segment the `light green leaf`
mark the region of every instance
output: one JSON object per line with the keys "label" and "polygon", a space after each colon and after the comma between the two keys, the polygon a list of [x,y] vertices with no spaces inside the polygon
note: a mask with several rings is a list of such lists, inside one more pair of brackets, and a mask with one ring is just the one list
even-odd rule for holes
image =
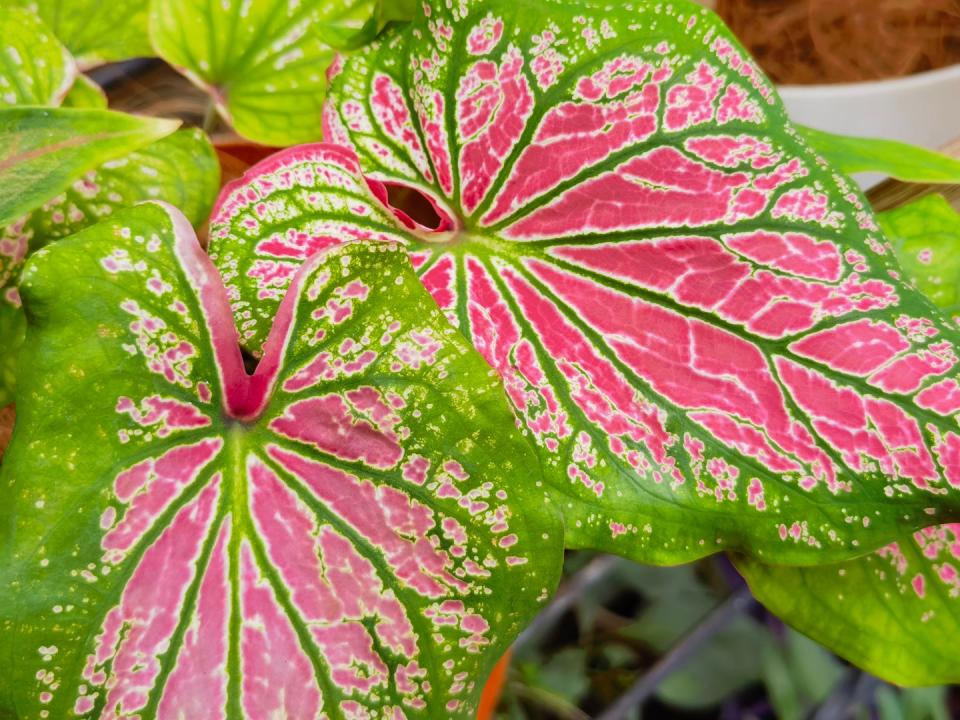
{"label": "light green leaf", "polygon": [[375,0],[227,0],[212,2],[205,0],[151,0],[150,37],[160,55],[209,92],[219,111],[242,136],[263,144],[283,146],[321,139],[321,113],[327,82],[327,67],[333,61],[336,51],[360,31],[373,12]]}
{"label": "light green leaf", "polygon": [[956,641],[960,628],[960,525],[948,525],[903,535],[899,541],[867,557],[835,565],[804,568],[765,565],[743,557],[736,562],[758,600],[791,625],[843,657],[883,679],[902,685],[930,685],[960,682],[960,650]]}
{"label": "light green leaf", "polygon": [[4,3],[29,9],[37,13],[49,26],[76,58],[81,68],[85,69],[108,62],[118,61],[136,57],[153,55],[147,33],[147,0],[31,0],[4,0]]}
{"label": "light green leaf", "polygon": [[5,225],[35,208],[63,191],[82,174],[106,161],[117,158],[173,132],[180,125],[179,121],[141,117],[107,111],[79,109],[1,108],[0,113],[0,226]]}
{"label": "light green leaf", "polygon": [[94,81],[86,75],[80,73],[61,104],[65,107],[99,109],[107,109],[108,103],[106,95],[101,87]]}
{"label": "light green leaf", "polygon": [[416,18],[348,57],[332,82],[324,122],[328,144],[295,148],[270,158],[224,191],[211,222],[211,250],[231,289],[236,320],[249,351],[259,353],[274,313],[297,266],[318,249],[347,240],[404,242],[423,282],[450,319],[500,373],[520,419],[539,449],[547,481],[567,520],[569,546],[622,554],[643,562],[672,564],[730,548],[783,563],[809,564],[844,560],[878,548],[903,529],[960,517],[960,406],[930,402],[960,382],[960,331],[902,276],[862,197],[795,134],[770,86],[712,13],[687,2],[614,4],[544,0],[431,0]]}
{"label": "light green leaf", "polygon": [[937,305],[954,316],[960,314],[960,214],[940,195],[932,194],[900,207],[879,214],[881,226],[893,245],[901,265],[907,274],[916,282],[919,289]]}
{"label": "light green leaf", "polygon": [[206,220],[219,186],[219,166],[214,149],[201,130],[185,128],[127,155],[107,162],[85,173],[63,192],[49,200],[41,207],[0,229],[0,311],[11,317],[8,322],[0,322],[0,360],[5,370],[0,375],[0,387],[6,387],[6,393],[0,393],[0,406],[5,405],[13,388],[15,361],[22,335],[23,320],[12,317],[21,314],[20,302],[15,289],[21,266],[28,253],[98,222],[118,210],[147,200],[161,200],[178,207],[196,227]]}
{"label": "light green leaf", "polygon": [[862,138],[838,135],[804,127],[799,129],[811,145],[837,169],[849,175],[860,172],[877,172],[906,182],[960,184],[960,160],[920,147],[901,142],[875,138]]}
{"label": "light green leaf", "polygon": [[5,4],[0,10],[0,107],[16,105],[59,105],[78,73],[73,58],[45,24],[32,12]]}
{"label": "light green leaf", "polygon": [[406,22],[412,20],[418,10],[418,5],[416,0],[377,0],[377,15],[381,28],[391,21]]}
{"label": "light green leaf", "polygon": [[562,525],[539,485],[536,455],[518,431],[496,375],[444,319],[396,247],[355,245],[314,258],[291,288],[268,352],[252,376],[244,368],[225,290],[184,217],[171,207],[144,204],[35,253],[24,270],[21,288],[29,322],[17,395],[18,426],[0,472],[0,564],[14,581],[0,586],[0,715],[67,717],[220,718],[473,718],[484,676],[555,587],[562,562]]}

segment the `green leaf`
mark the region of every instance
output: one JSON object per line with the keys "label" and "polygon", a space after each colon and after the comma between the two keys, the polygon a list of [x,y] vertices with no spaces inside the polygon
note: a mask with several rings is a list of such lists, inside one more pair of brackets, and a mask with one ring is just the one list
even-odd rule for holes
{"label": "green leaf", "polygon": [[538,484],[537,456],[519,433],[496,376],[440,314],[396,247],[355,245],[317,257],[303,268],[277,318],[271,347],[252,376],[245,372],[224,288],[183,215],[168,206],[143,204],[34,254],[24,272],[21,288],[29,322],[17,395],[18,429],[2,465],[0,563],[16,579],[0,588],[0,715],[11,709],[21,717],[116,716],[214,718],[472,717],[483,676],[555,587],[562,559],[562,528]]}
{"label": "green leaf", "polygon": [[854,663],[885,680],[906,686],[960,682],[960,653],[956,641],[960,627],[960,525],[947,525],[903,535],[900,540],[869,556],[853,561],[830,566],[803,568],[765,565],[745,557],[736,562],[758,600],[794,627]]}
{"label": "green leaf", "polygon": [[561,650],[544,661],[523,663],[520,668],[525,684],[563,700],[569,705],[576,707],[590,689],[590,681],[587,673],[585,652],[583,648],[569,647]]}
{"label": "green leaf", "polygon": [[284,146],[316,140],[322,137],[321,112],[327,82],[326,69],[336,55],[335,48],[346,45],[372,15],[374,0],[229,0],[210,2],[205,0],[151,0],[150,35],[159,54],[210,93],[219,111],[242,136],[262,144]]}
{"label": "green leaf", "polygon": [[566,517],[569,546],[624,554],[645,563],[674,563],[733,548],[776,562],[807,564],[847,559],[877,548],[903,530],[960,515],[960,439],[956,422],[960,393],[956,327],[905,281],[861,196],[794,133],[771,87],[712,13],[686,2],[622,4],[520,0],[431,1],[417,18],[348,58],[331,84],[324,137],[341,145],[296,148],[266,161],[223,193],[211,222],[211,253],[226,276],[244,343],[257,353],[295,267],[317,250],[348,238],[405,242],[422,281],[446,314],[501,375],[517,412],[539,449],[548,484]]}
{"label": "green leaf", "polygon": [[768,695],[780,720],[801,720],[810,716],[810,712],[825,700],[844,674],[844,670],[837,659],[819,644],[787,628],[782,642],[769,641],[763,646],[762,661],[762,673]]}
{"label": "green leaf", "polygon": [[147,33],[147,10],[145,0],[73,0],[4,0],[5,4],[26,8],[34,11],[47,23],[59,40],[63,42],[83,69],[109,62],[153,55]]}
{"label": "green leaf", "polygon": [[960,314],[960,215],[940,194],[928,195],[901,207],[883,212],[879,216],[881,227],[893,245],[901,265],[908,275],[916,282],[919,289],[937,305],[953,316]]}
{"label": "green leaf", "polygon": [[79,74],[63,101],[63,107],[98,109],[107,109],[108,103],[106,95],[101,87],[87,75]]}
{"label": "green leaf", "polygon": [[99,222],[119,209],[149,200],[163,201],[178,208],[194,226],[199,226],[206,220],[219,189],[220,170],[215,151],[206,135],[196,127],[177,131],[129,154],[109,160],[85,173],[61,193],[45,202],[43,206],[14,223],[20,236],[28,242],[31,251]]}
{"label": "green leaf", "polygon": [[381,28],[391,21],[402,22],[406,22],[412,20],[417,11],[417,4],[416,0],[377,0],[376,13]]}
{"label": "green leaf", "polygon": [[920,147],[901,142],[875,138],[863,138],[837,135],[804,127],[801,131],[807,141],[837,169],[848,174],[871,171],[881,173],[906,182],[960,184],[960,160]]}
{"label": "green leaf", "polygon": [[34,13],[15,7],[5,6],[0,9],[0,107],[15,105],[59,105],[73,82],[77,72],[73,58],[45,24]]}
{"label": "green leaf", "polygon": [[119,209],[147,200],[161,200],[179,207],[194,225],[201,225],[206,219],[219,186],[219,166],[214,149],[200,129],[178,131],[128,155],[107,162],[86,172],[58,195],[47,200],[41,207],[0,229],[0,312],[9,319],[0,323],[0,407],[9,402],[15,375],[16,357],[23,331],[23,319],[13,317],[21,314],[19,298],[15,289],[20,269],[27,254],[52,241],[68,236],[101,220]]}
{"label": "green leaf", "polygon": [[719,704],[732,695],[759,681],[761,677],[761,648],[770,640],[764,629],[752,618],[741,615],[721,630],[688,661],[660,683],[655,694],[663,701],[676,707],[691,709],[705,709]]}
{"label": "green leaf", "polygon": [[[716,705],[761,677],[761,661],[763,649],[770,640],[766,630],[752,618],[740,615],[720,630],[689,659],[663,680],[657,687],[657,697],[674,706],[689,709],[703,709]],[[655,591],[648,606],[635,623],[620,631],[624,636],[642,641],[661,654],[669,650],[717,606],[719,598],[696,578],[690,568],[659,569],[664,576],[668,573],[679,576],[671,582],[672,589],[665,592],[661,589]]]}
{"label": "green leaf", "polygon": [[62,192],[84,173],[106,161],[117,158],[173,132],[179,126],[179,121],[142,117],[101,110],[71,109],[3,108],[0,112],[0,226],[7,224]]}

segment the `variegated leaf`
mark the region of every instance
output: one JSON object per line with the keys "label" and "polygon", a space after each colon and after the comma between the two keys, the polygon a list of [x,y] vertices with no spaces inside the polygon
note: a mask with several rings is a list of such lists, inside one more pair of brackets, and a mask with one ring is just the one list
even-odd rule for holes
{"label": "variegated leaf", "polygon": [[[902,529],[955,518],[960,508],[960,441],[954,416],[960,406],[955,328],[905,282],[873,217],[846,179],[832,172],[792,129],[771,86],[712,14],[689,2],[604,4],[513,0],[433,1],[414,22],[344,61],[331,85],[325,135],[357,152],[359,163],[327,147],[293,151],[268,162],[223,196],[212,224],[212,252],[226,275],[244,341],[257,351],[293,271],[312,251],[342,237],[406,240],[425,287],[503,378],[519,415],[539,447],[550,485],[567,518],[569,543],[623,553],[644,561],[678,562],[721,549],[737,549],[782,562],[823,562],[855,556],[882,545]],[[430,227],[392,218],[380,202],[401,190],[425,195]]]}
{"label": "variegated leaf", "polygon": [[4,4],[29,9],[39,15],[73,54],[84,69],[105,63],[153,54],[147,33],[147,0],[36,0],[4,0]]}
{"label": "variegated leaf", "polygon": [[916,283],[919,289],[937,305],[956,319],[960,314],[960,215],[943,196],[934,194],[926,196],[901,207],[880,213],[879,217],[882,228],[891,241],[905,271]]}
{"label": "variegated leaf", "polygon": [[17,393],[18,426],[2,467],[1,565],[13,580],[0,586],[0,716],[12,710],[19,719],[126,717],[217,720],[223,718],[466,718],[494,661],[555,586],[562,557],[562,528],[542,489],[535,453],[519,433],[496,375],[444,319],[411,270],[404,253],[389,245],[354,245],[314,257],[293,280],[256,373],[246,374],[223,285],[181,213],[147,203],[35,253],[24,272],[22,290],[29,317],[23,378]]}
{"label": "variegated leaf", "polygon": [[16,7],[7,6],[0,8],[0,107],[16,105],[59,105],[73,82],[77,72],[73,58],[45,24],[34,13]]}
{"label": "variegated leaf", "polygon": [[[955,640],[960,634],[960,525],[953,524],[902,533],[896,542],[867,557],[837,565],[805,568],[766,566],[742,557],[737,563],[756,596],[776,614],[844,657],[891,682],[906,685],[925,685],[960,682],[960,647]],[[959,310],[957,293],[960,271],[956,257],[960,242],[960,216],[941,196],[933,195],[879,215],[880,221],[897,250],[905,269],[937,304],[956,316]]]}
{"label": "variegated leaf", "polygon": [[347,43],[373,14],[374,0],[224,0],[212,3],[206,0],[151,0],[150,35],[159,54],[210,93],[221,115],[244,137],[263,144],[281,146],[321,139],[321,109],[327,82],[325,70],[336,54],[336,48]]}
{"label": "variegated leaf", "polygon": [[960,649],[956,643],[960,630],[960,524],[951,524],[904,533],[893,543],[864,558],[833,565],[810,567],[769,566],[748,558],[737,558],[737,567],[746,578],[754,595],[773,613],[838,654],[883,679],[905,686],[921,686],[960,682]]}
{"label": "variegated leaf", "polygon": [[[7,316],[21,312],[16,285],[21,267],[29,253],[53,241],[74,233],[99,221],[119,209],[147,200],[161,200],[179,207],[195,226],[205,222],[219,186],[219,167],[214,150],[202,131],[187,128],[122,157],[112,159],[85,172],[62,192],[46,201],[42,206],[0,229],[0,312]],[[8,403],[13,387],[15,358],[19,348],[23,322],[10,316],[7,322],[0,321],[0,361],[7,372],[0,372],[0,407]]]}
{"label": "variegated leaf", "polygon": [[142,117],[100,110],[61,108],[14,107],[0,109],[0,226],[15,220],[65,190],[82,174],[106,161],[117,158],[172,133],[180,125],[179,121]]}

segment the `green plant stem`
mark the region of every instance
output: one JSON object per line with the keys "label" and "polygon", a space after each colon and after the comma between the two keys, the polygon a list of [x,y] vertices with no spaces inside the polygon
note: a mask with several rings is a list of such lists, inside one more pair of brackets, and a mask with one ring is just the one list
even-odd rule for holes
{"label": "green plant stem", "polygon": [[564,699],[542,688],[527,686],[521,683],[511,683],[511,689],[516,696],[550,711],[553,715],[564,720],[590,720],[590,716]]}
{"label": "green plant stem", "polygon": [[208,100],[204,113],[203,124],[202,130],[209,135],[213,133],[216,130],[220,123],[220,117],[214,101],[212,98]]}

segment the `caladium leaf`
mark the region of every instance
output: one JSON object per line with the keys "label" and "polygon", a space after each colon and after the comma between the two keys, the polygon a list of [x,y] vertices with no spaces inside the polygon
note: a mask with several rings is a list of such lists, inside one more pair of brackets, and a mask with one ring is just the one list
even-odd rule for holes
{"label": "caladium leaf", "polygon": [[158,54],[212,94],[220,113],[245,137],[263,144],[281,146],[321,139],[321,108],[327,83],[325,69],[335,57],[335,48],[347,44],[373,14],[374,0],[225,0],[216,3],[205,0],[151,0],[150,33]]}
{"label": "caladium leaf", "polygon": [[[331,85],[326,134],[358,154],[321,148],[295,150],[267,162],[223,195],[211,223],[211,252],[227,277],[238,325],[251,350],[259,349],[290,276],[306,256],[342,236],[406,240],[423,282],[450,318],[500,373],[519,414],[534,439],[568,524],[568,543],[627,554],[642,561],[677,562],[729,547],[790,563],[824,562],[862,554],[887,542],[902,527],[949,521],[958,514],[960,475],[956,330],[899,276],[892,254],[860,197],[795,134],[770,86],[712,14],[690,3],[596,4],[499,0],[446,3],[436,0],[411,24],[347,59]],[[421,223],[382,207],[400,188],[422,193]]]}
{"label": "caladium leaf", "polygon": [[903,206],[879,214],[880,224],[893,245],[902,266],[909,276],[914,279],[921,291],[937,305],[955,317],[960,314],[960,215],[942,195],[932,194]]}
{"label": "caladium leaf", "polygon": [[960,683],[960,652],[956,640],[960,631],[960,525],[949,524],[904,534],[893,543],[864,558],[833,565],[813,567],[768,566],[748,558],[738,558],[737,565],[757,599],[778,616],[843,657],[887,681],[908,686]]}
{"label": "caladium leaf", "polygon": [[74,80],[77,72],[73,58],[45,24],[34,13],[16,7],[6,6],[0,9],[0,107],[16,105],[56,105],[61,102]]}
{"label": "caladium leaf", "polygon": [[147,13],[145,0],[113,0],[109,2],[94,0],[4,0],[5,5],[30,9],[40,16],[72,53],[84,69],[107,62],[119,61],[135,57],[153,55],[147,32]]}
{"label": "caladium leaf", "polygon": [[2,468],[3,548],[0,566],[12,567],[14,581],[1,587],[0,695],[22,718],[135,716],[147,718],[470,718],[484,676],[558,581],[563,529],[543,495],[535,453],[518,432],[497,376],[444,319],[413,273],[403,252],[386,245],[349,245],[305,264],[278,312],[270,346],[253,375],[246,374],[223,285],[182,215],[170,208],[147,203],[36,253],[23,273],[22,292],[31,321],[24,350],[26,371],[17,392],[18,424]]}
{"label": "caladium leaf", "polygon": [[106,95],[101,87],[87,75],[79,74],[63,101],[62,106],[67,107],[97,109],[107,109],[108,103]]}
{"label": "caladium leaf", "polygon": [[219,189],[219,166],[214,148],[205,134],[196,127],[178,131],[121,157],[111,159],[84,173],[62,192],[0,232],[0,238],[15,243],[25,243],[28,251],[35,250],[52,241],[68,236],[103,219],[119,209],[147,200],[161,200],[175,206],[184,213],[192,225],[200,225],[206,220]]}
{"label": "caladium leaf", "polygon": [[203,132],[195,128],[179,131],[125,156],[110,160],[84,173],[61,193],[51,198],[42,206],[0,229],[0,311],[8,320],[0,322],[0,362],[5,370],[0,372],[0,407],[10,401],[16,359],[22,335],[23,321],[13,316],[22,312],[16,286],[21,266],[29,253],[50,242],[72,234],[99,221],[119,209],[147,200],[163,200],[180,208],[194,225],[205,222],[219,186],[219,165],[213,148]]}
{"label": "caladium leaf", "polygon": [[83,173],[109,160],[117,158],[173,132],[180,125],[179,121],[142,117],[101,110],[26,107],[22,108],[0,108],[0,227],[7,224],[62,192]]}
{"label": "caladium leaf", "polygon": [[804,127],[801,132],[808,142],[837,169],[848,174],[863,172],[879,172],[906,182],[960,184],[960,160],[931,150],[906,143],[877,138],[864,138],[838,135]]}
{"label": "caladium leaf", "polygon": [[[756,596],[776,614],[847,659],[892,682],[905,685],[925,685],[960,682],[960,649],[954,639],[960,634],[960,525],[946,525],[901,534],[896,542],[867,557],[837,565],[803,568],[766,566],[742,557],[737,563]],[[878,215],[906,270],[935,303],[955,316],[960,312],[957,289],[960,282],[960,266],[955,258],[960,244],[960,216],[941,195],[931,195],[899,208]]]}

